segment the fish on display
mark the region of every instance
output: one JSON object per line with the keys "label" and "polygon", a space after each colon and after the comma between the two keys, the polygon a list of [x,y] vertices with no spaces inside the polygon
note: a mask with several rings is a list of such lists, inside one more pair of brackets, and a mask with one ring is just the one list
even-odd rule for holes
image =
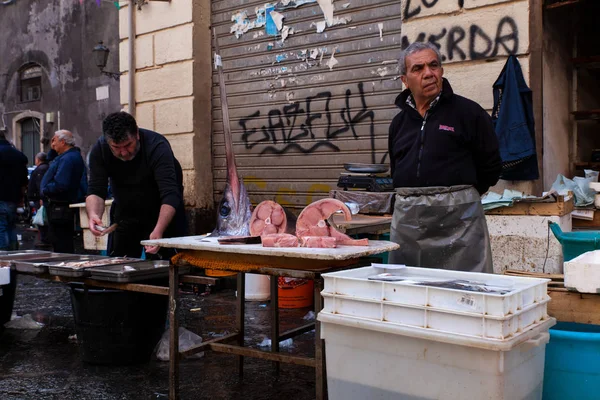
{"label": "fish on display", "polygon": [[[216,63],[218,71],[221,100],[226,156],[227,179],[223,195],[217,210],[217,222],[216,227],[210,236],[250,236],[249,223],[252,214],[249,197],[242,179],[238,174],[233,151],[232,136],[230,127],[225,85],[222,66],[220,63]],[[215,50],[217,55],[220,54],[217,39],[216,32],[213,28],[213,34]]]}

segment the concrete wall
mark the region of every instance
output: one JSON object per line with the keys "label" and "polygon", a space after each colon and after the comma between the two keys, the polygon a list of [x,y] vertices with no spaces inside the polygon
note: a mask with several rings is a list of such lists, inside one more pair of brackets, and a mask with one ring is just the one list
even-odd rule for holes
{"label": "concrete wall", "polygon": [[[491,113],[493,106],[493,97],[492,86],[505,64],[507,55],[514,54],[518,56],[526,80],[530,85],[530,0],[453,0],[439,1],[417,0],[402,0],[403,17],[402,40],[404,47],[415,41],[429,41],[439,45],[444,66],[444,75],[450,82],[456,93],[474,100]],[[532,193],[536,192],[532,181],[521,182],[512,182],[502,181],[491,190],[501,192],[505,187]]]}
{"label": "concrete wall", "polygon": [[568,9],[560,13],[552,12],[546,13],[544,23],[543,101],[544,151],[544,177],[545,187],[550,188],[559,173],[569,177],[573,171],[570,162],[570,155],[573,151],[571,140],[574,126],[570,114],[571,108],[573,70],[571,60],[573,53],[572,45],[574,38],[570,29],[565,29],[565,21],[571,21],[570,11],[569,7],[564,7]]}
{"label": "concrete wall", "polygon": [[[99,7],[95,2],[80,2],[69,0],[53,0],[41,2],[33,0],[19,0],[10,4],[0,5],[0,81],[0,126],[7,126],[10,137],[19,148],[20,119],[30,117],[40,118],[42,139],[51,137],[58,127],[71,130],[85,156],[101,134],[101,121],[107,113],[120,110],[118,82],[100,73],[93,60],[92,49],[101,40],[111,51],[106,69],[110,71],[117,71],[119,58],[117,29],[118,25],[118,11],[112,3],[102,2]],[[21,103],[18,91],[20,68],[29,63],[36,63],[42,67],[42,98],[38,101]],[[45,113],[54,113],[54,124],[44,122]],[[102,88],[109,96],[97,98],[96,88]],[[44,150],[49,150],[47,139],[39,146]]]}
{"label": "concrete wall", "polygon": [[[166,136],[183,168],[186,209],[192,210],[192,219],[208,219],[213,207],[210,101],[211,85],[210,0],[179,0],[168,2],[151,2],[144,5],[141,10],[135,10],[135,92],[134,96],[137,122],[139,126],[156,131]],[[120,50],[120,69],[124,74],[121,80],[121,103],[128,108],[130,70],[128,55],[129,40],[128,33],[129,10],[124,6],[120,12],[119,22]],[[205,232],[208,228],[209,221],[192,221],[192,230]]]}

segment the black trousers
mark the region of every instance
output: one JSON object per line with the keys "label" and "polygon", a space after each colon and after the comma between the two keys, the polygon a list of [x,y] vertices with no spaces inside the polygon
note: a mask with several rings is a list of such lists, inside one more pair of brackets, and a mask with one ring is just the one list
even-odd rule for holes
{"label": "black trousers", "polygon": [[48,232],[49,238],[55,252],[66,253],[75,253],[74,246],[74,210],[68,208],[68,203],[50,203],[48,210],[48,217],[49,223]]}
{"label": "black trousers", "polygon": [[[111,256],[141,258],[143,246],[139,243],[143,240],[148,240],[151,233],[154,227],[134,220],[123,220],[118,223],[118,227],[110,236],[108,242],[108,255]],[[157,254],[146,254],[146,259],[162,259],[167,260],[171,258],[176,252],[172,249],[161,248]]]}

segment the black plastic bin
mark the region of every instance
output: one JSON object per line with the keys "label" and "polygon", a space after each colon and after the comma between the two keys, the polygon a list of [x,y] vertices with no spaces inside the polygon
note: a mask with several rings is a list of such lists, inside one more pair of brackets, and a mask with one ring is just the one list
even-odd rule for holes
{"label": "black plastic bin", "polygon": [[2,292],[2,296],[0,296],[0,333],[4,332],[4,324],[9,321],[10,321],[12,313],[14,302],[16,290],[17,280],[17,275],[16,271],[12,270],[10,272],[10,283],[6,285],[0,285],[0,289]]}
{"label": "black plastic bin", "polygon": [[92,289],[81,284],[71,284],[71,293],[72,305],[80,354],[84,362],[94,364],[104,364],[117,365],[141,363],[149,361],[156,345],[164,332],[167,315],[168,297],[143,293],[103,289]]}

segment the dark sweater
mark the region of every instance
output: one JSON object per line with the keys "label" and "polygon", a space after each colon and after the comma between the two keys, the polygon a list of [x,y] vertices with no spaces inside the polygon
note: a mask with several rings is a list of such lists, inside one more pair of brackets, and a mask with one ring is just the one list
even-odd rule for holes
{"label": "dark sweater", "polygon": [[90,176],[88,194],[98,196],[106,200],[107,194],[107,186],[109,182],[114,199],[115,215],[115,222],[119,222],[122,218],[133,219],[154,225],[157,221],[161,205],[166,204],[170,205],[176,209],[178,214],[183,212],[183,179],[181,166],[174,156],[169,143],[166,138],[155,132],[144,129],[139,129],[140,141],[140,149],[137,155],[130,161],[122,161],[113,155],[105,138],[101,136],[90,152]]}
{"label": "dark sweater", "polygon": [[28,174],[27,167],[28,161],[27,157],[13,146],[6,140],[0,140],[0,201],[19,203],[23,200],[23,187],[26,187],[28,182]]}
{"label": "dark sweater", "polygon": [[29,201],[37,202],[42,198],[41,193],[41,183],[43,178],[49,167],[49,165],[46,161],[35,168],[30,177],[28,186],[27,195]]}
{"label": "dark sweater", "polygon": [[444,78],[442,92],[438,102],[427,112],[425,119],[412,107],[407,102],[410,92],[407,88],[396,98],[396,105],[402,110],[392,121],[389,131],[389,154],[394,187],[428,187],[439,186],[472,185],[482,194],[498,182],[501,171],[501,161],[498,148],[498,143],[491,119],[485,110],[476,103],[466,98],[454,94],[448,81]]}
{"label": "dark sweater", "polygon": [[78,148],[73,147],[54,159],[50,164],[49,168],[42,178],[41,189],[42,196],[54,202],[75,203],[82,201],[83,197],[81,191],[83,185],[87,184],[86,177],[84,177],[86,170],[85,164]]}

